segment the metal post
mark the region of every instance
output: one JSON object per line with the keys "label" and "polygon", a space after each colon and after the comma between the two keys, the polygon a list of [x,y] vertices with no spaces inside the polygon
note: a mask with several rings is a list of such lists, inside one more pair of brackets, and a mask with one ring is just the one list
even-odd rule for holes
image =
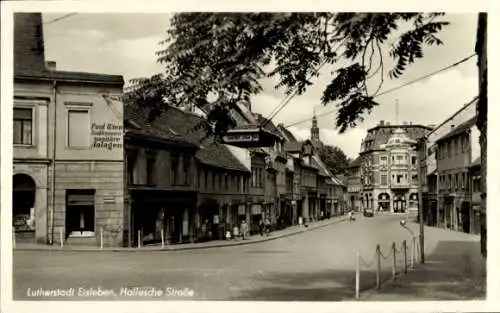
{"label": "metal post", "polygon": [[376,279],[376,284],[378,290],[380,288],[381,278],[381,260],[380,245],[377,245],[376,251],[377,255],[377,262]]}
{"label": "metal post", "polygon": [[162,227],[161,232],[161,242],[162,246],[161,246],[163,250],[165,247],[164,234],[164,230]]}
{"label": "metal post", "polygon": [[407,244],[406,240],[403,240],[404,257],[404,272],[406,275],[407,271]]}
{"label": "metal post", "polygon": [[138,248],[141,248],[141,232],[139,229],[138,234]]}
{"label": "metal post", "polygon": [[60,237],[60,246],[62,249],[64,244],[63,241],[63,237],[62,228],[59,229]]}
{"label": "metal post", "polygon": [[[419,235],[420,245],[423,249],[424,246],[424,222],[423,213],[424,215],[423,208],[422,187],[422,183],[423,179],[421,171],[421,155],[420,150],[425,150],[425,144],[426,138],[424,135],[419,141],[417,145],[418,149],[417,150],[417,160],[418,168],[417,175],[419,187],[418,185],[419,217],[420,231]],[[421,248],[420,255],[420,262],[424,264],[424,254]]]}
{"label": "metal post", "polygon": [[103,231],[103,227],[100,227],[100,249],[103,249],[103,234],[104,236]]}
{"label": "metal post", "polygon": [[359,294],[360,276],[360,253],[361,252],[357,251],[356,260],[356,287],[355,285],[356,291],[356,296],[355,294],[356,299],[359,299]]}
{"label": "metal post", "polygon": [[410,257],[411,267],[413,270],[414,266],[415,250],[415,237],[412,237],[411,252],[411,259]]}
{"label": "metal post", "polygon": [[13,247],[15,250],[16,246],[16,242],[15,231],[13,228],[12,235],[12,241]]}
{"label": "metal post", "polygon": [[396,277],[396,270],[397,272],[396,265],[396,246],[394,242],[393,242],[392,246],[393,262],[392,270],[393,274],[393,278],[395,281]]}

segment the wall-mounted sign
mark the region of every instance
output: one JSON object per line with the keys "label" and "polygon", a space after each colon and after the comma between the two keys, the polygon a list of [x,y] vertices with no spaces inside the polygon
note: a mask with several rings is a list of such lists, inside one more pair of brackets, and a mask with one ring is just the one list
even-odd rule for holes
{"label": "wall-mounted sign", "polygon": [[122,145],[123,135],[123,126],[118,124],[112,123],[92,123],[91,128],[91,134],[93,137],[92,148],[97,149],[107,149],[109,150],[120,149],[124,146]]}
{"label": "wall-mounted sign", "polygon": [[255,142],[259,141],[259,135],[251,134],[230,134],[223,137],[223,138],[225,142]]}

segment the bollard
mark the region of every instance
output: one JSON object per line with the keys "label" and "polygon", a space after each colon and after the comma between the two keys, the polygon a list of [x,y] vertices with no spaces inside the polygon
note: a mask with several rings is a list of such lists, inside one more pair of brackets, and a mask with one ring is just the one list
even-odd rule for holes
{"label": "bollard", "polygon": [[393,271],[393,278],[395,281],[396,277],[396,270],[397,272],[396,265],[396,247],[394,241],[392,245],[393,262],[392,273]]}
{"label": "bollard", "polygon": [[356,287],[355,285],[356,291],[355,289],[356,294],[355,295],[356,299],[359,299],[359,294],[360,276],[360,253],[361,252],[357,251],[356,258]]}
{"label": "bollard", "polygon": [[407,245],[406,240],[403,240],[404,257],[404,272],[406,275],[407,271]]}
{"label": "bollard", "polygon": [[17,248],[16,247],[16,243],[15,230],[13,230],[12,233],[12,241],[13,249]]}
{"label": "bollard", "polygon": [[380,249],[380,245],[377,245],[376,249],[377,257],[377,262],[376,279],[376,285],[377,289],[379,289],[381,284],[381,258]]}
{"label": "bollard", "polygon": [[411,251],[410,266],[413,270],[414,266],[414,261],[415,249],[414,245],[415,247],[415,239],[414,237],[412,238]]}
{"label": "bollard", "polygon": [[141,248],[141,233],[142,232],[138,231],[138,248]]}
{"label": "bollard", "polygon": [[103,227],[100,227],[100,249],[103,249]]}
{"label": "bollard", "polygon": [[63,241],[63,237],[62,228],[59,229],[60,239],[60,246],[62,249],[64,245]]}
{"label": "bollard", "polygon": [[163,250],[165,248],[164,235],[164,230],[162,227],[161,232],[161,246]]}

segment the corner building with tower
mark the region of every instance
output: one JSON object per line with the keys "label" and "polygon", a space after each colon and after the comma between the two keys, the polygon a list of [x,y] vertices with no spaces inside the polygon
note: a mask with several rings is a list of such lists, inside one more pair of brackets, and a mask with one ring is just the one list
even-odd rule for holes
{"label": "corner building with tower", "polygon": [[404,122],[402,125],[393,125],[381,121],[378,125],[368,130],[367,135],[362,142],[360,155],[361,161],[360,168],[361,190],[361,204],[363,209],[372,209],[377,212],[404,213],[418,211],[418,163],[416,149],[417,139],[423,136],[430,131],[431,127]]}

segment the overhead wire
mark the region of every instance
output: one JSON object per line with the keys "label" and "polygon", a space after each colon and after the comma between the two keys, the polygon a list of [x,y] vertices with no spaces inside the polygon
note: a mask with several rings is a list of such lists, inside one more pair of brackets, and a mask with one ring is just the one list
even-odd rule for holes
{"label": "overhead wire", "polygon": [[[477,54],[474,53],[452,64],[430,73],[412,80],[408,82],[381,92],[372,97],[375,98],[395,91],[415,83],[441,73],[457,66],[469,60]],[[308,121],[312,120],[312,118],[308,118],[303,120],[302,120],[286,125],[285,128],[287,128],[304,123]],[[317,118],[331,114],[337,111],[337,108],[315,116],[318,117]]]}

